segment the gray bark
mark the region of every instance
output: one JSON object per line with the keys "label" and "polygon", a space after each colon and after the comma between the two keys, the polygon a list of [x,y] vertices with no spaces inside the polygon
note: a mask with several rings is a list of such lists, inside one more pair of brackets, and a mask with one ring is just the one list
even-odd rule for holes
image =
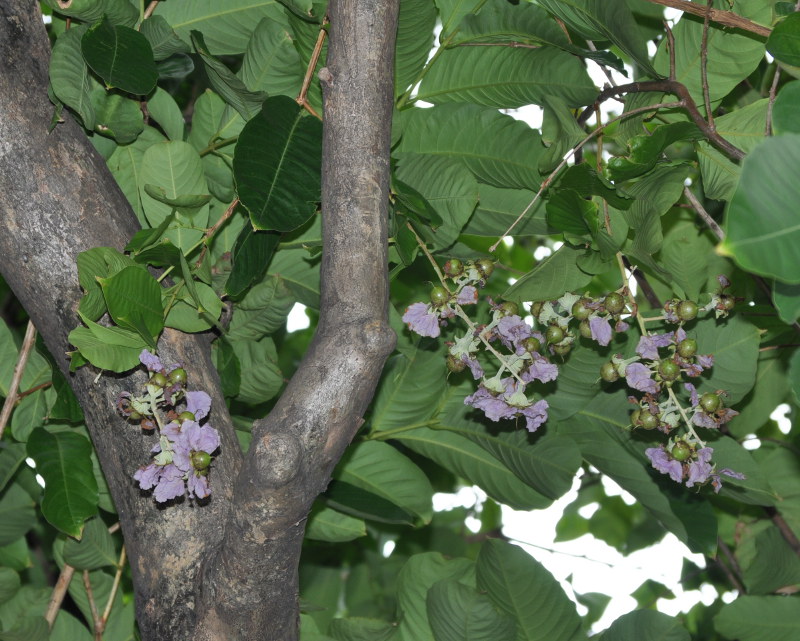
{"label": "gray bark", "polygon": [[150,443],[133,427],[126,428],[114,411],[114,401],[121,390],[136,390],[144,380],[144,373],[96,378],[90,366],[68,374],[68,332],[79,323],[75,308],[81,295],[75,262],[77,253],[99,245],[122,249],[137,228],[136,218],[101,158],[69,116],[48,134],[53,108],[47,97],[49,46],[36,1],[8,0],[0,4],[0,205],[3,214],[0,236],[0,271],[30,315],[78,397],[119,514],[134,580],[138,622],[144,639],[297,639],[297,571],[305,520],[314,497],[326,487],[333,467],[355,434],[395,339],[387,320],[386,235],[393,55],[398,1],[331,0],[331,37],[324,93],[326,102],[323,162],[324,253],[322,267],[321,323],[307,355],[272,414],[255,426],[251,452],[242,457],[209,355],[207,338],[165,331],[158,352],[168,362],[182,361],[189,372],[191,388],[208,390],[213,400],[211,423],[221,432],[222,450],[213,470],[213,499],[200,508],[185,502],[161,510],[133,484],[131,473],[148,459]]}

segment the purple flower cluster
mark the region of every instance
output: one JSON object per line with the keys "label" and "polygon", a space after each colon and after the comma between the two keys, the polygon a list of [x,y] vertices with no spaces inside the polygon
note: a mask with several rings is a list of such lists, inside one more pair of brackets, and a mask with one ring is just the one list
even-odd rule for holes
{"label": "purple flower cluster", "polygon": [[717,472],[712,462],[713,448],[705,447],[696,450],[692,449],[687,459],[683,461],[679,460],[673,456],[674,449],[669,452],[664,445],[654,448],[649,448],[644,452],[650,460],[653,467],[661,473],[669,475],[672,480],[678,483],[683,483],[690,488],[696,485],[703,485],[710,481],[717,494],[721,488],[721,474],[744,481],[745,475],[726,468],[722,469]]}
{"label": "purple flower cluster", "polygon": [[[165,367],[158,357],[144,350],[139,359],[152,375],[146,386],[146,394],[141,397],[135,397],[124,391],[118,400],[117,405],[123,415],[130,419],[141,419],[144,429],[155,429],[157,423],[160,427],[159,442],[152,449],[153,459],[150,464],[142,467],[133,475],[142,490],[153,490],[153,497],[158,502],[166,502],[187,495],[191,498],[204,499],[210,495],[211,489],[208,475],[214,452],[220,447],[219,432],[209,425],[199,423],[209,415],[211,404],[211,397],[205,391],[186,391],[185,386],[185,370],[178,364]],[[177,406],[185,403],[185,410],[178,411]]]}
{"label": "purple flower cluster", "polygon": [[495,422],[504,419],[525,417],[527,430],[534,433],[547,419],[548,403],[544,400],[533,403],[526,398],[521,384],[512,377],[508,377],[498,381],[503,391],[492,391],[482,382],[475,393],[465,398],[464,404],[483,411],[486,417]]}

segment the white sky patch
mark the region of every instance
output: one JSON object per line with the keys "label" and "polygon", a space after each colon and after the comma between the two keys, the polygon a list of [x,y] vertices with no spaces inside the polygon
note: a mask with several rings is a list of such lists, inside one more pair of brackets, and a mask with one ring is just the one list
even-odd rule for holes
{"label": "white sky patch", "polygon": [[787,436],[792,428],[792,423],[788,416],[791,408],[788,404],[782,403],[771,413],[770,418],[776,422],[780,431]]}
{"label": "white sky patch", "polygon": [[539,245],[534,251],[533,255],[536,260],[540,261],[549,256],[553,253],[553,249],[543,245]]}
{"label": "white sky patch", "polygon": [[310,321],[306,313],[306,307],[300,303],[295,303],[287,318],[287,332],[293,332],[308,328],[310,325]]}
{"label": "white sky patch", "polygon": [[753,450],[758,449],[761,445],[761,441],[757,438],[755,434],[748,434],[742,442],[743,447],[748,450]]}

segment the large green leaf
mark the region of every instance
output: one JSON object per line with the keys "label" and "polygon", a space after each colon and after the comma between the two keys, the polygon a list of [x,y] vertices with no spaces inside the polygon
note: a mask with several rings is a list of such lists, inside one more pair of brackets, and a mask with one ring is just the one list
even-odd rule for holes
{"label": "large green leaf", "polygon": [[480,8],[483,0],[433,0],[438,10],[442,27],[442,33],[444,37],[448,36],[458,26],[465,17]]}
{"label": "large green leaf", "polygon": [[800,66],[800,15],[793,13],[787,16],[774,27],[766,43],[767,50],[778,60],[790,66]]}
{"label": "large green leaf", "polygon": [[488,596],[471,587],[452,579],[445,579],[433,585],[427,595],[427,612],[429,623],[437,641],[514,641],[517,637],[517,626],[514,618],[498,611],[491,602]]}
{"label": "large green leaf", "polygon": [[281,235],[275,232],[254,230],[248,219],[248,221],[239,234],[231,252],[232,270],[225,284],[225,291],[233,297],[237,297],[249,287],[253,282],[262,278],[270,263],[270,260],[280,241]]}
{"label": "large green leaf", "polygon": [[[712,103],[724,97],[755,70],[765,53],[765,44],[758,39],[742,32],[728,29],[711,22],[708,29],[707,48],[707,75],[709,92]],[[675,79],[682,83],[688,88],[698,105],[703,105],[700,46],[702,41],[703,19],[685,13],[673,30],[675,45]],[[715,0],[713,6],[717,9],[727,10],[761,24],[770,24],[772,17],[771,6],[758,0]],[[667,51],[667,38],[662,41],[654,60],[655,69],[663,76],[669,76],[669,55]]]}
{"label": "large green leaf", "polygon": [[14,596],[18,590],[21,584],[19,574],[11,568],[5,567],[0,567],[0,604],[4,603]]}
{"label": "large green leaf", "polygon": [[434,4],[428,0],[401,0],[399,11],[395,58],[395,91],[396,95],[402,94],[410,85],[417,81],[419,74],[426,62],[434,41],[434,29],[436,21],[436,10]]}
{"label": "large green leaf", "polygon": [[264,336],[272,334],[285,325],[287,316],[295,303],[294,298],[282,280],[273,277],[269,277],[252,288],[247,294],[235,307],[227,336],[228,340],[238,340],[242,339],[257,340]]}
{"label": "large green leaf", "polygon": [[56,96],[68,107],[78,114],[83,125],[88,130],[93,130],[95,126],[95,113],[90,97],[91,85],[89,77],[89,70],[83,59],[80,40],[85,28],[77,26],[61,34],[53,47],[49,70],[50,83]]}
{"label": "large green leaf", "polygon": [[24,535],[36,525],[36,517],[35,504],[28,493],[18,483],[11,483],[0,496],[0,546],[8,545]]}
{"label": "large green leaf", "polygon": [[84,22],[93,23],[106,16],[112,24],[120,24],[133,27],[139,18],[139,10],[133,3],[114,0],[73,0],[69,3],[56,0],[44,0],[44,3],[60,14]]}
{"label": "large green leaf", "polygon": [[167,92],[158,86],[155,91],[148,101],[147,106],[148,111],[152,119],[156,121],[171,140],[183,140],[185,127],[184,117],[174,98]]}
{"label": "large green leaf", "polygon": [[114,542],[104,522],[99,518],[95,518],[86,522],[82,537],[80,541],[70,538],[65,541],[63,552],[64,561],[78,570],[93,570],[108,566],[116,566],[118,562],[118,555],[115,549]]}
{"label": "large green leaf", "polygon": [[7,440],[0,445],[0,491],[2,491],[13,477],[19,467],[27,456],[26,451],[26,447],[24,443],[12,443]]}
{"label": "large green leaf", "polygon": [[265,17],[260,21],[249,40],[240,71],[238,75],[249,90],[266,92],[270,96],[278,95],[295,96],[299,93],[303,81],[304,68],[293,42],[293,36],[287,25]]}
{"label": "large green leaf", "polygon": [[249,120],[258,112],[267,95],[260,91],[250,91],[245,85],[243,81],[208,51],[203,38],[203,34],[197,31],[192,31],[191,34],[193,46],[202,59],[209,82],[214,90],[230,105],[238,112],[245,121]]}
{"label": "large green leaf", "polygon": [[192,50],[189,45],[181,40],[167,22],[161,15],[153,15],[143,21],[140,27],[140,31],[148,40],[151,46],[153,52],[153,56],[156,61],[164,60],[177,53],[188,53]]}
{"label": "large green leaf", "polygon": [[[748,154],[764,139],[768,104],[768,99],[763,99],[714,119],[717,133],[744,152]],[[707,142],[701,141],[696,144],[697,154],[702,177],[703,190],[707,198],[721,200],[730,200],[736,189],[741,173],[741,165],[734,162]]]}
{"label": "large green leaf", "polygon": [[535,49],[498,47],[458,47],[442,52],[423,79],[416,99],[437,104],[452,102],[467,102],[499,108],[514,108],[529,104],[543,104],[547,95],[558,98],[572,108],[591,103],[596,97],[598,92],[580,61],[570,54],[556,48],[546,47]]}
{"label": "large green leaf", "polygon": [[164,326],[164,312],[162,302],[162,290],[158,283],[143,266],[129,266],[107,278],[99,278],[109,313],[116,324],[120,327],[140,333],[145,341],[150,342],[159,335]]}
{"label": "large green leaf", "polygon": [[298,302],[313,309],[318,309],[319,305],[320,286],[319,259],[313,259],[305,249],[293,249],[291,250],[282,250],[276,253],[269,265],[268,274],[280,277],[294,295]]}
{"label": "large green leaf", "polygon": [[[204,194],[208,192],[200,156],[190,144],[180,141],[171,141],[152,145],[145,151],[141,161],[140,186],[140,196],[145,215],[151,226],[156,227],[173,213],[173,207],[153,198],[145,191],[144,186],[148,184],[162,188],[166,197],[172,199],[191,194]],[[189,251],[202,238],[208,221],[209,211],[208,205],[204,205],[190,215],[181,211],[174,211],[175,218],[164,235],[176,246],[185,252]]]}
{"label": "large green leaf", "polygon": [[599,641],[690,641],[690,634],[681,624],[679,619],[653,610],[636,610],[620,617],[601,635]]}
{"label": "large green leaf", "polygon": [[537,301],[555,299],[559,298],[566,292],[579,290],[591,280],[592,276],[579,268],[577,261],[584,251],[565,245],[541,261],[529,272],[520,278],[503,294],[504,298],[526,301]]}
{"label": "large green leaf", "polygon": [[742,575],[749,595],[768,594],[783,589],[790,589],[800,583],[800,559],[783,537],[778,527],[772,526],[763,530],[756,535],[754,540],[755,554],[751,563],[742,566]]}
{"label": "large green leaf", "polygon": [[115,87],[132,94],[146,95],[154,88],[158,79],[158,71],[155,65],[152,48],[146,37],[137,31],[128,27],[112,24],[106,17],[91,26],[81,38],[81,51],[86,62],[104,81],[108,87]]}
{"label": "large green leaf", "polygon": [[112,138],[119,144],[127,144],[133,142],[144,129],[144,120],[139,101],[120,93],[106,91],[97,85],[92,91],[90,95],[96,118],[95,129],[97,133]]}
{"label": "large green leaf", "polygon": [[275,396],[283,385],[283,378],[277,364],[278,359],[274,342],[267,337],[257,341],[236,341],[231,343],[241,367],[241,371],[247,375],[242,376],[239,392],[237,399],[245,403],[254,404],[262,403],[269,400]]}
{"label": "large green leaf", "polygon": [[735,638],[741,641],[795,641],[800,635],[800,610],[795,596],[740,596],[734,602],[724,605],[714,619],[714,626],[718,633],[729,638]]}
{"label": "large green leaf", "polygon": [[800,285],[792,285],[778,281],[775,281],[773,285],[773,301],[778,312],[779,318],[784,322],[788,324],[794,323],[800,316]]}
{"label": "large green leaf", "polygon": [[388,444],[377,441],[365,441],[349,449],[333,474],[334,478],[382,497],[405,510],[418,516],[423,522],[428,523],[432,516],[431,498],[433,493],[430,483],[424,473],[406,456]]}
{"label": "large green leaf", "polygon": [[[522,189],[501,189],[482,183],[478,185],[479,197],[478,205],[463,231],[466,234],[497,237],[502,235],[528,206],[534,197],[534,192]],[[513,236],[548,235],[556,232],[546,224],[544,202],[540,199],[526,214],[513,230]]]}
{"label": "large green leaf", "polygon": [[63,432],[51,433],[43,428],[36,428],[28,440],[28,454],[34,459],[38,473],[45,479],[44,498],[41,505],[42,512],[48,522],[59,530],[76,538],[80,538],[87,518],[97,513],[98,489],[93,473],[90,455],[92,450],[91,442],[81,435],[73,432]]}
{"label": "large green leaf", "polygon": [[327,507],[315,506],[310,512],[305,536],[310,539],[332,542],[343,542],[366,536],[366,527],[363,519],[356,518]]}
{"label": "large green leaf", "polygon": [[683,297],[691,299],[696,301],[705,283],[703,276],[708,272],[709,256],[713,253],[714,243],[711,238],[710,232],[704,229],[699,229],[694,222],[684,222],[672,226],[666,234],[661,251],[661,259],[664,267],[668,270],[672,277],[672,284],[677,285],[682,289]]}
{"label": "large green leaf", "polygon": [[501,541],[489,539],[482,546],[476,562],[477,588],[486,593],[496,607],[517,621],[517,641],[578,641],[586,637],[574,605],[566,595],[556,579],[539,563],[521,548]]}
{"label": "large green leaf", "polygon": [[241,132],[236,148],[233,166],[238,196],[249,212],[255,229],[266,230],[291,231],[306,222],[315,212],[320,196],[320,181],[322,125],[319,120],[310,116],[292,99],[284,96],[268,98],[259,114],[250,121]]}
{"label": "large green leaf", "polygon": [[772,127],[776,134],[793,133],[800,133],[800,115],[794,107],[800,99],[800,81],[792,81],[782,86],[774,102],[773,109]]}
{"label": "large green leaf", "polygon": [[781,349],[759,352],[759,356],[754,386],[748,394],[738,403],[737,408],[740,413],[734,420],[727,424],[728,429],[735,438],[743,438],[753,433],[770,420],[768,419],[778,405],[785,399],[789,390],[789,380],[788,365],[790,354]]}
{"label": "large green leaf", "polygon": [[465,163],[479,180],[498,187],[537,190],[541,180],[538,170],[539,159],[543,150],[539,133],[525,124],[495,110],[470,104],[447,104],[427,109],[411,109],[400,114],[401,139],[396,149],[399,152],[412,152],[445,156]]}
{"label": "large green leaf", "polygon": [[800,242],[800,224],[797,219],[796,206],[800,196],[800,187],[793,170],[800,162],[800,134],[784,134],[764,141],[745,158],[738,187],[729,205],[725,222],[726,236],[722,248],[747,270],[779,279],[792,284],[800,283],[800,273],[797,269],[797,249]]}
{"label": "large green leaf", "polygon": [[142,349],[150,346],[139,333],[116,327],[106,327],[93,322],[86,318],[82,318],[87,327],[78,327],[71,331],[68,336],[69,342],[76,347],[81,354],[98,368],[116,372],[128,371],[139,364],[139,355]]}
{"label": "large green leaf", "polygon": [[185,43],[190,43],[190,30],[198,30],[202,32],[209,49],[213,55],[238,54],[245,52],[251,34],[262,19],[267,18],[280,22],[285,22],[283,7],[277,0],[228,0],[222,5],[216,0],[194,0],[190,2],[169,2],[159,3],[153,14],[163,16]]}
{"label": "large green leaf", "polygon": [[[14,369],[19,354],[17,345],[20,341],[15,338],[4,321],[0,320],[0,395],[8,396]],[[20,390],[24,391],[51,378],[51,367],[47,360],[36,351],[32,350],[29,355],[28,361],[20,383]]]}
{"label": "large green leaf", "polygon": [[42,426],[54,401],[56,396],[52,388],[46,388],[27,395],[20,400],[11,418],[10,426],[14,438],[21,442],[25,442],[34,428]]}

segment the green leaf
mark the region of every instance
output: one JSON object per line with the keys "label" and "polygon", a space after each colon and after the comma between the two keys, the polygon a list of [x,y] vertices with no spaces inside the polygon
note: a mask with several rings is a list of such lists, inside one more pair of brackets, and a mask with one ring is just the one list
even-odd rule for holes
{"label": "green leaf", "polygon": [[320,177],[322,124],[315,118],[304,115],[304,111],[293,99],[283,96],[268,98],[259,114],[244,127],[237,143],[233,166],[238,195],[242,203],[248,209],[255,230],[291,231],[306,222],[315,212],[320,198]]}
{"label": "green leaf", "polygon": [[429,523],[432,516],[431,498],[433,493],[431,485],[424,473],[406,456],[390,445],[376,441],[365,441],[349,449],[333,474],[334,478],[373,493],[416,515],[425,523]]}
{"label": "green leaf", "polygon": [[767,40],[766,45],[767,51],[781,62],[791,66],[800,66],[800,16],[796,13],[792,13],[777,23],[773,28]]}
{"label": "green leaf", "polygon": [[797,248],[800,241],[800,225],[797,221],[796,204],[800,196],[800,188],[791,168],[800,163],[800,134],[787,134],[766,140],[749,154],[743,162],[742,173],[737,190],[729,204],[725,224],[726,236],[721,249],[736,260],[744,269],[763,275],[777,278],[791,284],[800,283],[800,275],[797,270]]}
{"label": "green leaf", "polygon": [[257,340],[264,336],[270,335],[285,326],[286,318],[294,305],[295,300],[282,280],[273,277],[269,277],[252,288],[247,294],[235,307],[227,336],[228,340]]}
{"label": "green leaf", "polygon": [[147,95],[154,87],[158,78],[158,74],[153,57],[153,51],[146,37],[137,31],[128,27],[112,24],[106,17],[88,28],[81,40],[81,49],[86,62],[105,82],[108,87],[115,87],[132,94]]}
{"label": "green leaf", "polygon": [[800,133],[800,118],[795,107],[800,99],[800,81],[791,81],[782,86],[777,96],[773,105],[772,120],[772,126],[775,134],[794,133]]}
{"label": "green leaf", "polygon": [[147,106],[148,111],[152,119],[156,121],[171,140],[183,140],[185,127],[183,114],[174,99],[170,94],[159,87],[158,86],[152,96],[148,99]]}
{"label": "green leaf", "polygon": [[[164,326],[164,311],[161,298],[162,291],[160,285],[145,268],[138,266],[129,266],[107,278],[98,278],[104,295],[109,313],[114,321],[119,327],[140,333],[145,341],[149,342],[158,337]],[[142,334],[142,328],[147,332]]]}
{"label": "green leaf", "polygon": [[5,641],[48,641],[50,637],[48,623],[43,616],[27,616],[20,619],[12,629],[0,632],[0,640]]}
{"label": "green leaf", "polygon": [[[192,194],[207,194],[208,187],[204,174],[200,156],[190,144],[180,141],[171,141],[150,145],[143,154],[139,179],[140,197],[146,217],[151,226],[156,227],[173,213],[173,207],[150,196],[145,189],[145,185],[152,185],[162,188],[167,199],[173,200]],[[203,236],[209,213],[208,204],[189,216],[179,210],[174,212],[175,219],[169,226],[164,236],[184,252],[189,251]]]}
{"label": "green leaf", "polygon": [[754,537],[755,555],[751,563],[742,566],[742,575],[749,595],[768,594],[782,589],[791,588],[800,583],[800,559],[783,537],[780,530],[773,526],[763,530]]}
{"label": "green leaf", "polygon": [[63,553],[64,561],[78,570],[93,570],[108,566],[116,566],[118,562],[118,557],[113,540],[104,522],[99,518],[87,520],[80,542],[72,538],[67,538],[64,545]]}
{"label": "green leaf", "polygon": [[304,67],[294,45],[293,35],[287,25],[269,18],[263,18],[256,27],[248,43],[239,76],[248,89],[255,92],[262,91],[271,96],[279,95],[296,96],[301,88],[304,72]]}
{"label": "green leaf", "polygon": [[620,617],[601,635],[599,641],[690,641],[690,634],[681,624],[679,619],[653,610],[636,610]]}
{"label": "green leaf", "polygon": [[212,356],[215,367],[219,375],[222,385],[223,394],[227,397],[233,397],[238,395],[241,382],[241,367],[232,346],[224,337],[219,337],[212,345]]}
{"label": "green leaf", "polygon": [[44,4],[49,5],[56,13],[84,22],[93,23],[106,16],[112,24],[120,24],[133,27],[139,19],[139,9],[129,2],[121,2],[114,0],[73,0],[68,7],[64,7],[65,2],[59,2],[55,0],[44,0]]}
{"label": "green leaf", "polygon": [[698,229],[697,225],[692,221],[677,224],[670,228],[664,240],[661,252],[661,258],[664,268],[668,270],[672,277],[672,281],[680,287],[685,297],[696,301],[704,284],[704,275],[708,272],[709,255],[713,254],[714,243],[705,229]]}
{"label": "green leaf", "polygon": [[[496,237],[502,235],[529,205],[533,200],[534,192],[521,189],[500,189],[480,182],[478,186],[479,195],[478,204],[472,216],[463,230],[465,234]],[[549,235],[556,232],[546,223],[544,202],[538,199],[534,206],[530,208],[513,230],[513,236]]]}
{"label": "green leaf", "polygon": [[143,349],[149,346],[139,334],[131,331],[119,328],[102,326],[84,318],[87,327],[78,327],[70,332],[68,339],[70,343],[76,347],[84,357],[97,367],[116,372],[128,371],[139,364],[139,355]]}
{"label": "green leaf", "polygon": [[139,102],[120,93],[110,93],[97,86],[90,94],[91,101],[96,115],[95,131],[104,136],[112,137],[118,144],[127,144],[133,142],[144,129],[144,121]]}
{"label": "green leaf", "polygon": [[794,323],[800,316],[800,285],[792,285],[778,281],[773,282],[773,292],[772,297],[779,316],[782,321],[788,324]]}
{"label": "green leaf", "polygon": [[[543,174],[553,171],[560,163],[563,158],[581,141],[585,138],[586,133],[578,124],[575,117],[564,102],[556,96],[544,95],[543,102],[542,141],[548,148],[547,152],[541,157],[539,169]],[[582,165],[573,165],[573,168],[586,167]]]}
{"label": "green leaf", "polygon": [[0,565],[8,567],[20,572],[32,567],[33,564],[27,542],[24,536],[5,546],[0,546]]}
{"label": "green leaf", "polygon": [[313,309],[318,309],[320,291],[319,260],[311,258],[305,249],[297,250],[282,250],[276,253],[269,265],[268,274],[282,278],[295,297],[298,302]]}
{"label": "green leaf", "polygon": [[45,484],[44,498],[41,505],[42,512],[49,523],[69,536],[80,538],[82,533],[85,519],[97,513],[98,489],[93,473],[90,455],[93,447],[87,438],[73,432],[63,432],[51,433],[42,428],[37,428],[30,436],[27,447],[29,456],[35,460],[37,472],[44,478]]}
{"label": "green leaf", "polygon": [[0,546],[6,546],[23,536],[36,525],[36,517],[35,504],[28,493],[18,483],[13,483],[5,489],[0,497]]}
{"label": "green leaf", "polygon": [[211,287],[201,282],[193,282],[194,295],[192,295],[183,288],[181,294],[181,299],[176,301],[170,309],[164,322],[166,326],[190,333],[204,331],[213,328],[222,311],[223,303]]}
{"label": "green leaf", "polygon": [[800,610],[797,606],[797,599],[790,596],[740,596],[734,602],[724,605],[714,619],[714,626],[719,634],[742,641],[795,641],[800,635]]}
{"label": "green leaf", "polygon": [[478,199],[478,184],[475,178],[465,166],[456,160],[432,155],[402,154],[396,166],[396,173],[399,178],[421,194],[430,204],[443,222],[434,231],[425,233],[432,241],[435,248],[446,248],[454,243],[472,214]]}
{"label": "green leaf", "polygon": [[242,54],[246,49],[248,42],[253,31],[264,17],[285,24],[285,17],[283,8],[277,0],[226,0],[224,7],[216,0],[194,0],[190,3],[174,2],[160,3],[154,11],[154,16],[162,16],[185,42],[190,42],[190,30],[197,30],[202,32],[209,49],[214,55]]}
{"label": "green leaf", "polygon": [[395,94],[400,95],[411,85],[416,82],[432,48],[434,37],[434,29],[436,21],[436,10],[433,3],[428,0],[403,0],[400,2],[395,55]]}
{"label": "green leaf", "polygon": [[527,125],[493,109],[470,104],[447,104],[427,109],[413,109],[401,113],[399,118],[402,137],[396,149],[397,152],[410,152],[443,156],[465,163],[479,181],[488,183],[496,187],[534,190],[538,188],[541,181],[538,169],[539,160],[543,150],[539,133]]}
{"label": "green leaf", "polygon": [[208,194],[189,194],[181,195],[175,198],[170,198],[166,193],[164,188],[149,184],[145,184],[144,189],[145,193],[152,198],[177,209],[183,210],[189,215],[211,201],[212,196]]}
{"label": "green leaf", "polygon": [[475,589],[453,579],[445,579],[433,585],[428,592],[426,602],[428,619],[432,630],[437,641],[514,641],[517,637],[517,626],[514,618],[497,611],[486,594],[482,594]]}
{"label": "green leaf", "polygon": [[537,301],[555,299],[559,298],[566,292],[580,290],[591,280],[592,276],[584,272],[578,267],[577,260],[583,251],[564,245],[552,254],[538,263],[532,270],[520,278],[503,294],[503,298],[526,301]]}
{"label": "green leaf", "polygon": [[549,46],[536,49],[499,47],[458,47],[442,52],[423,79],[416,99],[437,104],[452,102],[467,102],[499,108],[515,108],[530,104],[543,104],[548,95],[558,98],[571,108],[591,103],[596,98],[598,91],[587,74],[585,66],[573,55]]}
{"label": "green leaf", "polygon": [[382,621],[357,617],[350,617],[346,618],[338,618],[332,620],[329,628],[334,637],[338,641],[390,641],[390,640],[396,629],[393,624]]}
{"label": "green leaf", "polygon": [[93,636],[85,626],[74,616],[65,610],[60,610],[50,633],[50,641],[93,641]]}
{"label": "green leaf", "polygon": [[781,498],[771,486],[768,475],[764,474],[750,452],[732,438],[723,437],[709,441],[709,446],[714,449],[713,459],[719,469],[730,469],[744,474],[746,478],[742,480],[733,478],[726,475],[721,475],[722,485],[721,495],[732,498],[741,503],[755,505],[773,506]]}
{"label": "green leaf", "polygon": [[81,51],[80,39],[85,30],[80,25],[60,34],[53,47],[49,70],[50,82],[54,93],[62,102],[79,116],[84,128],[90,131],[94,130],[95,124],[95,112],[90,98],[91,86],[88,68],[84,61]]}
{"label": "green leaf", "polygon": [[250,91],[241,80],[222,63],[212,56],[205,44],[203,34],[195,30],[191,31],[192,44],[202,60],[211,86],[223,99],[226,103],[232,106],[241,116],[247,122],[258,112],[267,95],[260,91]]}
{"label": "green leaf", "polygon": [[789,371],[789,379],[791,382],[791,386],[794,396],[795,402],[800,403],[800,350],[795,349],[790,362]]}
{"label": "green leaf", "polygon": [[454,29],[459,26],[463,19],[468,15],[480,8],[481,0],[434,0],[434,3],[437,7],[442,25],[442,33],[443,37],[449,36]]}
{"label": "green leaf", "polygon": [[245,403],[254,404],[262,403],[271,399],[278,393],[283,384],[283,378],[277,364],[278,360],[274,342],[267,337],[257,341],[238,341],[232,342],[233,349],[240,364],[241,371],[247,373],[242,378],[237,399]]}
{"label": "green leaf", "polygon": [[735,438],[740,439],[754,432],[769,421],[769,417],[775,409],[786,397],[789,390],[788,365],[790,354],[783,350],[770,350],[765,352],[759,352],[758,367],[753,388],[737,405],[739,415],[727,425],[729,431]]}
{"label": "green leaf", "polygon": [[[725,28],[711,21],[707,36],[707,77],[711,102],[715,103],[733,90],[736,86],[753,72],[764,57],[765,49],[764,43],[750,34]],[[701,59],[699,53],[703,35],[703,19],[685,14],[673,29],[675,45],[675,79],[685,85],[698,104],[702,106]],[[772,18],[771,6],[758,1],[746,0],[735,0],[732,6],[727,0],[715,0],[713,5],[715,9],[731,10],[738,15],[760,24],[770,25]],[[669,56],[664,38],[654,59],[654,66],[660,75],[667,77],[669,73]]]}
{"label": "green leaf", "polygon": [[315,504],[310,513],[306,530],[306,538],[330,542],[347,542],[367,535],[365,523],[362,519],[355,518],[319,504]]}
{"label": "green leaf", "polygon": [[[74,393],[67,380],[57,367],[53,369],[52,378],[53,389],[56,394],[56,399],[51,408],[49,414],[50,418],[56,420],[64,420],[70,423],[80,423],[84,422],[84,415],[79,403]],[[3,487],[0,482],[0,489]]]}
{"label": "green leaf", "polygon": [[564,593],[558,582],[545,568],[519,547],[497,540],[488,540],[482,546],[476,562],[477,588],[486,593],[496,607],[517,621],[517,640],[522,641],[577,641],[585,636],[581,631],[581,620],[576,611],[575,606]]}
{"label": "green leaf", "polygon": [[12,569],[7,567],[0,567],[0,604],[5,603],[15,595],[19,589],[21,584],[19,574]]}
{"label": "green leaf", "polygon": [[585,200],[577,191],[570,189],[562,189],[551,196],[546,205],[548,225],[558,230],[574,236],[585,237],[590,237],[597,234],[600,228],[599,205],[591,200]]}
{"label": "green leaf", "polygon": [[[768,99],[763,99],[715,119],[715,127],[720,135],[747,154],[751,152],[758,144],[764,140]],[[741,165],[734,162],[705,141],[699,141],[696,146],[697,154],[702,176],[703,189],[706,197],[719,200],[730,200],[735,192],[741,173]]]}
{"label": "green leaf", "polygon": [[395,209],[404,213],[409,217],[424,224],[427,224],[434,228],[438,228],[444,222],[437,212],[424,196],[415,189],[398,178],[394,172],[391,176],[391,190],[395,198]]}
{"label": "green leaf", "polygon": [[608,162],[608,170],[611,178],[615,181],[624,181],[641,175],[651,170],[662,156],[664,150],[675,142],[687,140],[697,140],[702,136],[693,122],[680,121],[657,126],[651,133],[632,137],[628,142],[629,152],[628,157],[615,157]]}
{"label": "green leaf", "polygon": [[270,260],[281,239],[281,234],[267,231],[255,231],[249,221],[241,231],[231,252],[233,267],[225,285],[225,290],[231,297],[238,297],[254,282],[261,279],[270,264]]}
{"label": "green leaf", "polygon": [[154,60],[159,61],[165,60],[174,54],[179,53],[190,53],[191,47],[180,39],[164,18],[162,15],[152,15],[143,21],[140,27],[140,32],[146,37],[152,48]]}
{"label": "green leaf", "polygon": [[48,418],[49,409],[55,401],[55,392],[50,388],[37,391],[22,398],[13,413],[10,425],[13,436],[17,441],[26,442],[33,429],[43,425],[46,418]]}
{"label": "green leaf", "polygon": [[0,491],[2,491],[13,477],[19,467],[27,456],[26,451],[26,447],[24,443],[12,443],[7,440],[0,443]]}
{"label": "green leaf", "polygon": [[348,483],[337,480],[331,480],[324,495],[327,504],[335,509],[358,518],[389,524],[404,525],[414,525],[414,516],[387,499]]}

